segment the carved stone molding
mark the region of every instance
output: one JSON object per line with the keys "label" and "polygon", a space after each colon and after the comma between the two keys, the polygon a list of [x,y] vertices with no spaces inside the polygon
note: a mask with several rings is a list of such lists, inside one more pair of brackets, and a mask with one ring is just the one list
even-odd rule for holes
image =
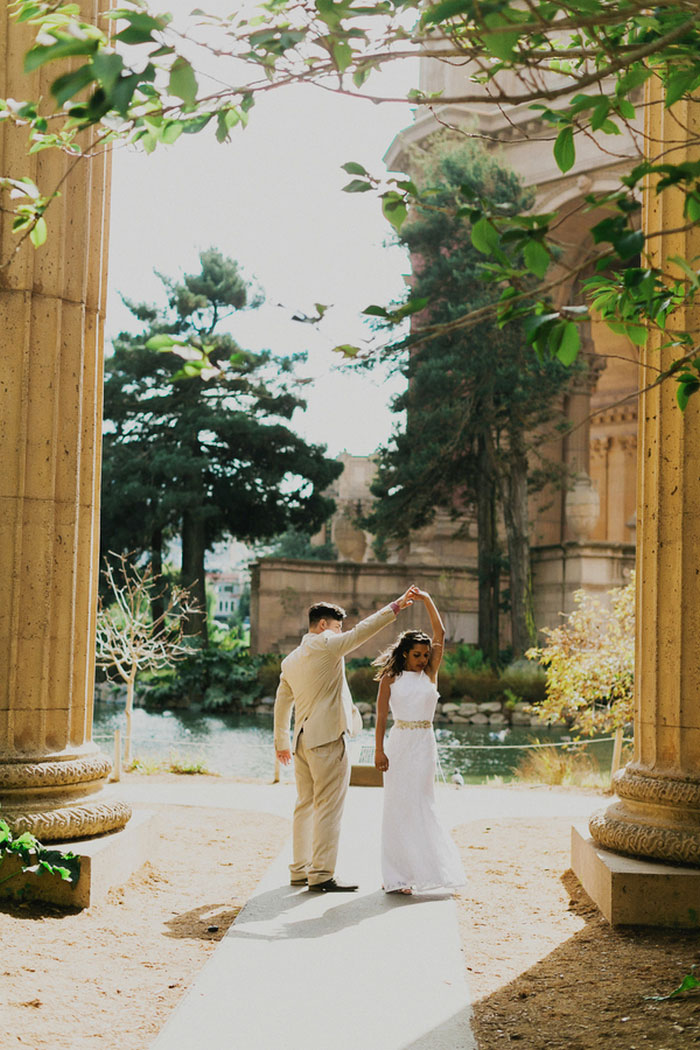
{"label": "carved stone molding", "polygon": [[131,807],[126,803],[117,799],[96,799],[54,809],[35,812],[20,806],[2,809],[2,816],[12,828],[15,834],[29,832],[42,842],[68,841],[101,834],[119,829],[125,826],[131,815]]}
{"label": "carved stone molding", "polygon": [[637,446],[637,437],[633,434],[616,436],[614,439],[620,447],[624,453],[636,452]]}
{"label": "carved stone molding", "polygon": [[614,787],[620,801],[594,814],[588,824],[594,841],[604,848],[631,855],[700,866],[700,778],[649,769],[633,762],[614,776]]}
{"label": "carved stone molding", "polygon": [[592,438],[590,442],[590,453],[592,457],[603,459],[606,457],[610,446],[610,438],[606,436],[607,437],[600,437]]}
{"label": "carved stone molding", "polygon": [[603,848],[629,855],[691,865],[700,867],[700,827],[667,824],[647,821],[623,813],[620,807],[614,806],[593,814],[589,822],[589,829],[595,842]]}
{"label": "carved stone molding", "polygon": [[106,780],[111,770],[111,762],[106,755],[98,753],[93,755],[63,761],[9,762],[0,760],[0,790],[26,787],[31,788],[40,788],[84,783],[93,781]]}
{"label": "carved stone molding", "polygon": [[666,772],[658,773],[630,764],[615,775],[614,782],[615,791],[620,798],[655,805],[680,806],[698,810],[698,817],[700,821],[700,780],[689,777],[675,776]]}
{"label": "carved stone molding", "polygon": [[592,426],[606,426],[612,424],[628,423],[637,421],[637,405],[633,400],[632,402],[601,409],[592,416],[591,423]]}

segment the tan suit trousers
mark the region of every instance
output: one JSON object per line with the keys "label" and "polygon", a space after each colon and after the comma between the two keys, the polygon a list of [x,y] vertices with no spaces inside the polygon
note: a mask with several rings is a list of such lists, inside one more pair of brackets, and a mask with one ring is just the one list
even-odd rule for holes
{"label": "tan suit trousers", "polygon": [[344,737],[314,748],[306,747],[303,730],[298,737],[294,758],[297,798],[293,822],[293,862],[290,866],[291,878],[296,881],[307,877],[310,885],[321,883],[333,877],[337,858],[341,819],[350,778],[350,764]]}

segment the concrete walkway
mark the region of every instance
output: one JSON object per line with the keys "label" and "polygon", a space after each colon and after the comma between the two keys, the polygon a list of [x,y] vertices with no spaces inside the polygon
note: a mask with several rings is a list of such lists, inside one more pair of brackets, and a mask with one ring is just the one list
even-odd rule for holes
{"label": "concrete walkway", "polygon": [[[394,1050],[477,1050],[470,1026],[470,1002],[453,898],[436,894],[408,898],[381,892],[378,855],[381,791],[352,787],[347,802],[338,868],[339,878],[360,882],[358,894],[320,896],[288,885],[288,843],[161,1032],[151,1050]],[[602,803],[600,798],[558,791],[464,787],[437,791],[443,819],[448,826],[487,818],[553,816],[585,817]],[[290,785],[151,783],[145,780],[123,784],[123,794],[132,802],[216,806],[291,815],[294,793]]]}

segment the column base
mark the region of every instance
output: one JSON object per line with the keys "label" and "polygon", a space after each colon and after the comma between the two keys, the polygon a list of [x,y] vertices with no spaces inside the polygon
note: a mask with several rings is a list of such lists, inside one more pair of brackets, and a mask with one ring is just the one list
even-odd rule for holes
{"label": "column base", "polygon": [[86,749],[41,757],[13,757],[0,760],[0,817],[8,823],[15,834],[29,832],[43,843],[72,840],[106,833],[124,827],[131,815],[131,807],[121,800],[113,788],[106,786],[111,767],[110,760],[90,744]]}
{"label": "column base", "polygon": [[602,848],[629,855],[700,867],[700,781],[694,778],[649,770],[635,763],[631,763],[615,775],[613,784],[619,799],[604,810],[594,813],[589,822],[589,829],[594,842]]}
{"label": "column base", "polygon": [[603,849],[593,841],[584,827],[573,825],[572,831],[571,866],[580,883],[608,921],[614,925],[644,925],[693,929],[700,928],[700,871],[687,868],[624,856]]}
{"label": "column base", "polygon": [[17,869],[18,875],[0,883],[0,897],[11,898],[19,895],[23,901],[41,901],[69,908],[86,908],[104,899],[109,889],[124,884],[152,855],[158,816],[151,811],[139,811],[131,820],[126,828],[84,841],[55,843],[56,847],[75,854],[80,858],[80,876],[75,885],[47,873],[28,875],[20,872],[19,865],[14,858],[5,859],[0,867],[0,873],[3,879]]}

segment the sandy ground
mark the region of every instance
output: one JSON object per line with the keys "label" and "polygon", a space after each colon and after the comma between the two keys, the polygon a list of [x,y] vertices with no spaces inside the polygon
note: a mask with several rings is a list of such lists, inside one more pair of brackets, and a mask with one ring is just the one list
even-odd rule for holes
{"label": "sandy ground", "polygon": [[[149,865],[103,902],[83,912],[65,913],[53,908],[0,903],[0,1001],[2,1008],[0,1050],[25,1046],[34,1050],[146,1050],[290,833],[287,819],[260,813],[169,806],[160,808],[160,844]],[[700,992],[662,1003],[646,998],[672,991],[699,958],[700,934],[638,928],[610,929],[568,871],[570,820],[503,820],[468,824],[455,831],[470,883],[457,902],[467,975],[475,1003],[475,1026],[480,1050],[498,1050],[516,1045],[532,1050],[683,1050],[700,1044]]]}
{"label": "sandy ground", "polygon": [[503,1050],[514,1045],[533,1050],[685,1050],[700,1045],[700,990],[669,1001],[657,1002],[651,997],[669,994],[700,959],[700,932],[662,930],[642,927],[610,928],[569,870],[570,820],[480,822],[455,829],[470,884],[459,900],[460,927],[470,988],[474,999],[475,1028],[480,1050]]}
{"label": "sandy ground", "polygon": [[152,861],[124,886],[111,892],[106,900],[83,911],[68,913],[46,906],[14,906],[0,901],[0,1049],[46,1050],[146,1050],[255,887],[290,832],[290,821],[270,815],[231,810],[148,806],[159,812],[160,839]]}

